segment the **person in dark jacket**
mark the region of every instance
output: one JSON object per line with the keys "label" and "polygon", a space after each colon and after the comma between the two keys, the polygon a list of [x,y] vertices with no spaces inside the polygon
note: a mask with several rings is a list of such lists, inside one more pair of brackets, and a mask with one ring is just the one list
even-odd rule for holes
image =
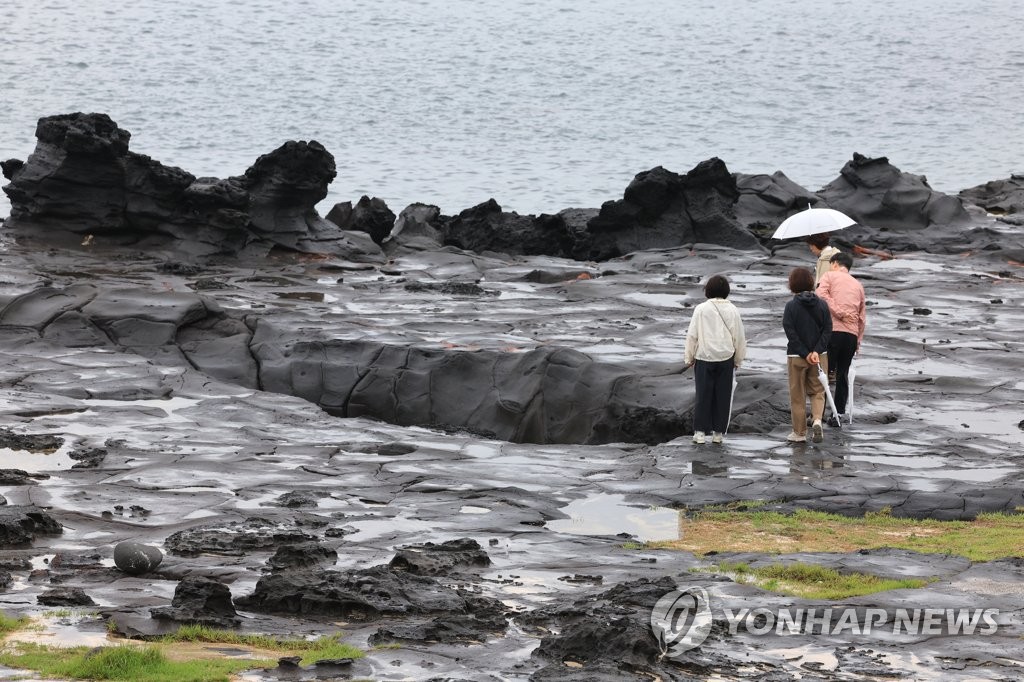
{"label": "person in dark jacket", "polygon": [[812,421],[812,440],[820,443],[823,439],[822,419],[825,405],[824,387],[818,378],[818,364],[827,373],[827,355],[832,329],[831,315],[827,303],[814,294],[814,275],[808,268],[793,268],[788,277],[789,289],[795,296],[784,306],[783,325],[787,337],[788,379],[790,394],[792,430],[786,440],[793,442],[806,441],[807,422],[806,403],[810,398]]}

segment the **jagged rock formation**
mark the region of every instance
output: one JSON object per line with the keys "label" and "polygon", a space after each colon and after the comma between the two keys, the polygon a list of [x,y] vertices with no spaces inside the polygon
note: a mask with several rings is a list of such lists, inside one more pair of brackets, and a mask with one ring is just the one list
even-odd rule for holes
{"label": "jagged rock formation", "polygon": [[740,249],[759,249],[757,239],[737,221],[734,206],[739,196],[736,180],[719,158],[713,158],[702,162],[686,174],[680,175],[659,167],[638,174],[626,189],[622,200],[606,202],[601,208],[599,215],[587,223],[588,240],[577,247],[574,256],[580,260],[604,260],[642,249],[665,248],[700,242],[718,244]]}
{"label": "jagged rock formation", "polygon": [[962,190],[959,195],[963,200],[975,205],[979,206],[989,213],[1004,216],[1024,213],[1024,175],[1013,174],[1009,179],[995,180],[970,188]]}
{"label": "jagged rock formation", "polygon": [[784,219],[796,212],[821,203],[821,198],[791,180],[781,170],[771,174],[734,174],[739,195],[735,208],[738,221],[764,238],[769,237]]}
{"label": "jagged rock formation", "polygon": [[324,251],[355,259],[380,259],[379,249],[319,217],[313,206],[324,198],[335,173],[334,157],[317,142],[289,141],[271,153],[260,156],[244,175],[225,179],[201,178],[129,150],[130,135],[105,114],[75,113],[41,118],[36,129],[37,147],[25,162],[10,159],[2,164],[3,173],[11,182],[3,188],[13,207],[4,227],[23,239],[55,244],[116,244],[151,249],[169,248],[189,256],[267,252],[274,245],[308,253]]}
{"label": "jagged rock formation", "polygon": [[817,193],[829,207],[845,213],[862,225],[896,231],[921,230],[934,225],[962,225],[970,219],[960,199],[932,190],[925,177],[902,172],[883,157],[871,158],[855,153],[852,160],[846,163],[840,173],[840,177],[828,184]]}
{"label": "jagged rock formation", "polygon": [[376,197],[372,198],[363,195],[353,208],[352,202],[344,202],[336,204],[328,214],[326,218],[344,230],[364,232],[369,234],[374,243],[380,245],[391,232],[395,222],[395,215],[383,200]]}
{"label": "jagged rock formation", "polygon": [[466,209],[443,223],[441,229],[443,244],[477,252],[488,251],[520,255],[551,255],[560,256],[568,254],[573,249],[574,237],[565,220],[559,215],[524,216],[514,212],[503,212],[500,206],[493,198],[482,204]]}

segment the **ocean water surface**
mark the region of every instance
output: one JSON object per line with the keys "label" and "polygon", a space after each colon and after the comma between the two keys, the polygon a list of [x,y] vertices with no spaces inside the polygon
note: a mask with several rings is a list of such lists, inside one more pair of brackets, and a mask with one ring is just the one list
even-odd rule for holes
{"label": "ocean water surface", "polygon": [[[563,0],[253,0],[249,2],[8,0],[0,5],[5,47],[0,54],[0,158],[25,158],[35,146],[34,129],[38,117],[75,111],[104,111],[132,134],[132,149],[200,176],[240,175],[256,158],[290,139],[317,140],[336,156],[338,175],[320,209],[366,194],[383,198],[395,212],[415,201],[437,204],[448,214],[494,197],[506,210],[533,213],[592,206],[618,198],[635,173],[660,165],[680,173],[715,155],[736,172],[782,172],[811,190],[831,181],[854,152],[887,157],[902,170],[926,175],[932,187],[951,192],[1024,170],[1024,39],[1024,3],[1012,1],[910,0],[897,3],[785,0],[577,1]],[[6,197],[1,197],[0,216],[10,212]]]}

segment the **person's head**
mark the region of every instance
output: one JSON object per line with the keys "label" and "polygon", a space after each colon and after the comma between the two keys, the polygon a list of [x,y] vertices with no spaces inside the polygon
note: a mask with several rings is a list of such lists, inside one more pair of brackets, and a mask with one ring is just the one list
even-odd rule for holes
{"label": "person's head", "polygon": [[814,275],[809,269],[801,267],[796,267],[791,270],[788,279],[789,290],[794,294],[813,291],[814,285]]}
{"label": "person's head", "polygon": [[852,256],[844,252],[839,252],[830,257],[830,263],[833,269],[844,269],[848,271],[852,268],[853,262]]}
{"label": "person's head", "polygon": [[706,298],[709,299],[717,298],[726,299],[730,292],[730,286],[728,280],[723,275],[713,275],[707,282],[704,289]]}
{"label": "person's head", "polygon": [[806,239],[810,249],[814,255],[820,255],[821,251],[828,247],[829,243],[829,237],[828,233],[818,233],[807,236]]}

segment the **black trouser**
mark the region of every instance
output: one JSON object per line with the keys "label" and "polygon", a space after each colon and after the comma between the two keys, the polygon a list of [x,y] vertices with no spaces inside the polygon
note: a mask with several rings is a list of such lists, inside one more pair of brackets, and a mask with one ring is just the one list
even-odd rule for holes
{"label": "black trouser", "polygon": [[706,432],[712,431],[724,433],[728,425],[734,366],[734,360],[731,358],[725,361],[715,362],[696,360],[694,366],[694,374],[696,389],[696,401],[694,409],[694,430]]}
{"label": "black trouser", "polygon": [[850,333],[833,331],[828,352],[830,368],[834,367],[836,372],[835,377],[835,389],[834,402],[839,413],[845,413],[849,394],[848,374],[852,361],[857,349],[857,336]]}

